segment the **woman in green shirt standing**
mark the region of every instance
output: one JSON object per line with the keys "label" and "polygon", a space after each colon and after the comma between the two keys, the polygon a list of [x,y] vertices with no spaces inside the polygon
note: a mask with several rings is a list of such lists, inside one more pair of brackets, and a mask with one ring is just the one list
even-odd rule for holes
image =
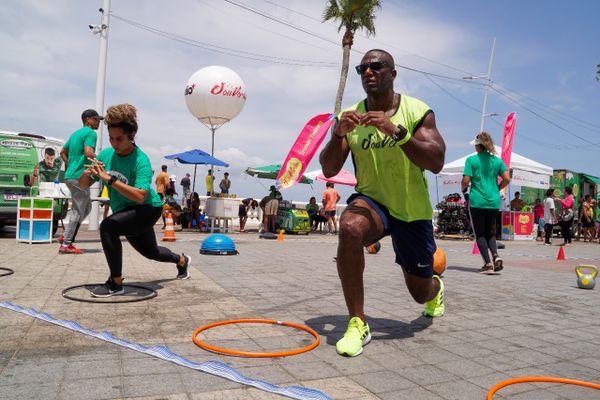
{"label": "woman in green shirt standing", "polygon": [[[476,154],[468,157],[466,161],[461,184],[461,189],[465,194],[470,184],[469,210],[471,217],[477,245],[485,264],[480,270],[481,273],[492,274],[503,269],[503,260],[498,256],[496,240],[496,219],[500,206],[500,191],[510,183],[510,175],[504,162],[495,155],[495,148],[491,136],[486,132],[480,132],[470,144],[475,145]],[[498,184],[498,177],[502,177],[502,181]],[[490,259],[490,252],[493,258]]]}
{"label": "woman in green shirt standing", "polygon": [[98,154],[96,158],[89,160],[93,163],[86,168],[79,182],[82,188],[89,187],[94,180],[101,180],[108,187],[110,202],[113,214],[101,222],[100,235],[103,248],[110,270],[110,277],[101,289],[91,294],[96,297],[106,297],[123,294],[122,259],[122,248],[120,237],[125,236],[129,243],[141,254],[147,258],[162,262],[170,262],[176,265],[178,270],[177,279],[189,279],[188,268],[191,258],[185,254],[179,255],[166,248],[157,246],[154,226],[162,214],[162,201],[156,192],[151,188],[152,170],[149,158],[134,142],[138,129],[136,108],[129,104],[119,104],[108,108],[105,118],[111,146]]}

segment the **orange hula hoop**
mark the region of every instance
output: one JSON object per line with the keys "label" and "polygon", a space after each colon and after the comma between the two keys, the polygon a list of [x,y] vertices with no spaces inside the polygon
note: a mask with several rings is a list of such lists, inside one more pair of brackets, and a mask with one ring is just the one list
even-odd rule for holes
{"label": "orange hula hoop", "polygon": [[487,395],[486,400],[492,400],[493,395],[499,390],[507,386],[520,383],[537,382],[560,383],[564,384],[568,384],[586,387],[594,389],[600,390],[600,384],[577,380],[565,378],[550,377],[540,376],[528,376],[524,377],[509,379],[501,382],[493,386],[489,391]]}
{"label": "orange hula hoop", "polygon": [[[195,330],[192,336],[193,342],[198,346],[203,349],[217,353],[234,356],[260,358],[281,357],[296,355],[312,350],[320,344],[320,336],[312,329],[305,326],[287,322],[265,319],[235,319],[217,322],[205,325]],[[214,327],[239,323],[265,323],[286,326],[302,330],[311,334],[315,339],[311,344],[305,347],[289,351],[275,352],[252,352],[229,349],[210,345],[197,338],[198,333]]]}

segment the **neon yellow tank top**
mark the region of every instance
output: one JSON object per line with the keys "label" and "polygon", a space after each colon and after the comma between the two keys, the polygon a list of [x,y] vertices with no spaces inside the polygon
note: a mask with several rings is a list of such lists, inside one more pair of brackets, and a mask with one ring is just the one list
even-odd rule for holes
{"label": "neon yellow tank top", "polygon": [[[428,183],[425,171],[411,162],[402,149],[391,137],[385,135],[372,126],[365,127],[359,125],[347,135],[351,151],[357,179],[356,190],[387,207],[391,215],[397,219],[407,222],[419,220],[431,220],[433,215],[428,192]],[[412,135],[430,110],[429,106],[417,99],[402,94],[398,111],[391,117],[392,124],[404,126]],[[366,102],[362,101],[342,111],[356,110],[360,114],[366,113]]]}

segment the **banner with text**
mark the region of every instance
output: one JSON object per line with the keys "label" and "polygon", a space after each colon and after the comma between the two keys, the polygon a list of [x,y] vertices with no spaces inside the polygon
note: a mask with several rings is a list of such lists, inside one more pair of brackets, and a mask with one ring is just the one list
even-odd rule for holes
{"label": "banner with text", "polygon": [[276,183],[280,189],[285,189],[290,187],[299,182],[303,174],[323,140],[329,128],[334,120],[332,114],[322,114],[314,117],[305,125],[288,154],[276,179]]}
{"label": "banner with text", "polygon": [[446,175],[444,176],[439,176],[438,179],[438,183],[445,189],[454,189],[458,192],[460,192],[460,188],[462,179],[462,175]]}
{"label": "banner with text", "polygon": [[511,182],[511,185],[522,186],[539,189],[546,189],[550,187],[550,176],[546,175],[536,174],[531,172],[519,170],[513,170]]}
{"label": "banner with text", "polygon": [[[508,170],[510,171],[510,163],[511,159],[514,136],[516,124],[515,113],[511,112],[507,117],[505,124],[503,135],[501,159],[505,164]],[[506,187],[501,191],[503,198],[506,193]],[[498,178],[498,183],[501,183],[501,178]]]}

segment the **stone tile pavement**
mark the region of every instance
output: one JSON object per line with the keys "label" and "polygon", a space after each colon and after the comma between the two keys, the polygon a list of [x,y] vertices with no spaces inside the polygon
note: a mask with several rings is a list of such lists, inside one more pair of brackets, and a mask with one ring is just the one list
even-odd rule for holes
{"label": "stone tile pavement", "polygon": [[[221,360],[248,377],[283,386],[302,386],[320,390],[335,399],[454,400],[484,399],[490,386],[507,378],[531,375],[547,375],[600,382],[600,362],[597,339],[600,335],[600,292],[577,289],[573,269],[576,264],[600,264],[600,244],[577,243],[566,249],[567,261],[556,261],[557,246],[546,247],[534,242],[507,242],[502,254],[506,267],[500,276],[483,276],[476,272],[481,265],[480,257],[471,254],[472,242],[438,241],[448,257],[448,268],[444,276],[446,287],[446,316],[432,320],[420,316],[423,307],[410,299],[398,266],[394,264],[390,240],[383,240],[380,253],[366,256],[366,309],[374,338],[361,356],[349,359],[336,355],[334,344],[346,328],[347,316],[334,261],[337,237],[320,235],[300,236],[286,235],[283,242],[258,239],[257,233],[231,234],[240,253],[236,256],[202,256],[198,251],[205,234],[177,231],[177,241],[166,246],[192,255],[191,280],[176,281],[176,267],[144,259],[124,242],[124,274],[127,283],[141,283],[157,290],[158,297],[141,303],[95,304],[66,300],[60,292],[71,285],[103,282],[109,273],[96,232],[81,231],[78,246],[86,251],[84,255],[58,255],[58,244],[16,244],[13,230],[0,233],[0,267],[12,268],[16,273],[0,278],[0,300],[50,313],[56,318],[76,321],[84,327],[148,346],[163,345],[194,362]],[[157,399],[184,400],[233,399],[274,399],[278,396],[138,353],[0,307],[0,399]],[[281,320],[310,326],[320,334],[321,345],[307,353],[286,358],[256,359],[222,356],[199,349],[190,338],[195,329],[207,323],[236,318],[261,318]],[[280,326],[240,325],[214,328],[200,337],[213,345],[249,351],[275,351],[307,346],[312,337],[304,332]],[[543,383],[509,386],[495,395],[493,399],[600,399],[598,390]]]}

